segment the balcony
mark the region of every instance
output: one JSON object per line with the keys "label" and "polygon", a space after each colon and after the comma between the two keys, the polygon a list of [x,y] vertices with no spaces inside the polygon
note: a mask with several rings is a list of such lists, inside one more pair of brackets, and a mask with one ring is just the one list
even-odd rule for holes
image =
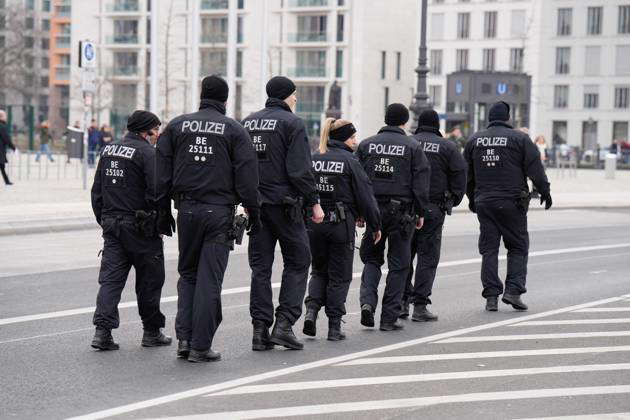
{"label": "balcony", "polygon": [[60,81],[66,81],[70,80],[70,66],[57,66],[55,69],[55,80]]}
{"label": "balcony", "polygon": [[71,36],[69,35],[60,35],[55,37],[55,48],[60,49],[67,49],[71,47]]}
{"label": "balcony", "polygon": [[139,73],[139,66],[114,66],[109,69],[109,74],[114,77],[137,77]]}
{"label": "balcony", "polygon": [[289,3],[289,7],[327,7],[330,1],[326,0],[290,0]]}
{"label": "balcony", "polygon": [[228,36],[227,33],[211,33],[209,34],[202,34],[201,37],[201,43],[208,44],[223,43],[227,43]]}
{"label": "balcony", "polygon": [[106,11],[111,13],[122,12],[140,12],[139,4],[138,0],[127,0],[125,1],[116,1],[112,3],[106,5]]}
{"label": "balcony", "polygon": [[119,34],[121,35],[117,35],[107,36],[106,39],[107,43],[110,44],[138,44],[138,35],[136,34]]}
{"label": "balcony", "polygon": [[288,42],[327,42],[327,32],[299,32],[295,33],[288,33]]}
{"label": "balcony", "polygon": [[327,71],[326,67],[296,67],[287,69],[287,74],[289,77],[304,78],[323,78],[327,77]]}
{"label": "balcony", "polygon": [[228,9],[229,5],[229,1],[227,0],[202,0],[200,9],[203,10],[215,10]]}

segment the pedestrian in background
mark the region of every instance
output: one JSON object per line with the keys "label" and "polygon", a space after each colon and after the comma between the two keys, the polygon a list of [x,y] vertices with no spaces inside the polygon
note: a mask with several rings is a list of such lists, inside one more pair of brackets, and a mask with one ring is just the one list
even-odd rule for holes
{"label": "pedestrian in background", "polygon": [[328,321],[328,340],[333,341],[345,340],[346,336],[341,329],[342,318],[346,313],[345,303],[352,278],[355,238],[356,220],[360,218],[368,224],[370,230],[375,233],[374,241],[378,242],[381,236],[380,227],[380,213],[374,195],[371,182],[353,153],[357,145],[357,136],[356,129],[350,121],[328,118],[324,123],[320,138],[319,151],[313,155],[313,171],[325,216],[322,224],[310,222],[308,228],[312,261],[311,279],[308,286],[308,295],[305,300],[306,310],[303,333],[310,336],[316,336],[316,321],[319,310],[324,306]]}
{"label": "pedestrian in background", "polygon": [[49,129],[49,125],[48,121],[43,121],[40,125],[39,133],[40,143],[40,147],[36,155],[35,161],[39,162],[42,153],[46,154],[50,162],[54,162],[51,151],[50,146],[52,142],[52,136]]}
{"label": "pedestrian in background", "polygon": [[5,166],[8,161],[7,158],[7,149],[16,150],[16,148],[12,142],[9,132],[7,122],[7,115],[4,110],[0,110],[0,171],[2,175],[4,181],[6,185],[12,185],[5,170]]}
{"label": "pedestrian in background", "polygon": [[112,145],[104,149],[98,164],[91,193],[92,207],[98,224],[102,227],[104,243],[99,278],[99,288],[93,320],[96,330],[91,346],[100,350],[116,350],[120,347],[113,339],[111,330],[119,327],[118,305],[131,267],[135,269],[136,281],[135,289],[144,332],[141,343],[143,347],[168,346],[173,340],[160,331],[165,325],[165,317],[160,310],[161,293],[165,278],[163,242],[157,228],[157,207],[155,150],[150,143],[150,139],[157,136],[160,124],[158,117],[147,111],[136,111],[129,117],[127,125],[128,132],[120,143]]}
{"label": "pedestrian in background", "polygon": [[[466,191],[466,164],[462,155],[453,143],[443,138],[439,130],[439,115],[433,110],[424,110],[419,117],[418,127],[413,137],[421,144],[431,167],[429,201],[424,213],[425,219],[423,228],[415,232],[412,242],[411,257],[400,317],[405,318],[409,316],[409,303],[415,304],[411,320],[418,322],[423,321],[435,321],[439,318],[427,309],[427,305],[432,303],[430,298],[440,257],[441,247],[442,231],[446,215],[450,215],[453,208],[459,205]],[[417,254],[418,260],[416,267],[414,284],[412,286],[413,271],[413,260]]]}
{"label": "pedestrian in background", "polygon": [[[302,209],[312,209],[312,222],[321,223],[324,216],[313,174],[310,148],[306,128],[302,119],[294,114],[297,104],[296,85],[286,77],[276,76],[269,80],[266,86],[267,99],[264,109],[250,115],[242,122],[250,135],[253,146],[257,152],[260,181],[261,210],[262,228],[251,234],[248,246],[248,255],[251,271],[250,313],[253,326],[252,349],[256,351],[271,350],[275,344],[297,350],[303,349],[303,344],[295,337],[292,328],[301,315],[311,260],[309,242]],[[284,264],[283,268],[278,307],[274,309],[271,277],[276,245],[279,241]],[[268,330],[273,325],[271,336]]]}
{"label": "pedestrian in background", "polygon": [[96,153],[101,140],[101,133],[98,127],[95,119],[93,119],[90,126],[88,130],[88,164],[90,167],[94,167]]}
{"label": "pedestrian in background", "polygon": [[467,138],[463,136],[461,129],[457,126],[447,135],[447,139],[450,140],[456,145],[457,149],[460,153],[460,154],[464,152],[463,151],[467,142]]}
{"label": "pedestrian in background", "polygon": [[543,164],[543,166],[546,166],[547,156],[547,144],[544,136],[539,134],[536,138],[534,143],[535,143],[537,147],[540,154],[541,161]]}
{"label": "pedestrian in background", "polygon": [[[192,362],[208,362],[220,360],[221,354],[212,350],[214,336],[222,320],[221,291],[230,251],[237,235],[234,230],[236,206],[241,202],[249,216],[249,229],[252,234],[260,228],[258,193],[258,169],[255,152],[248,134],[238,122],[226,116],[226,104],[229,92],[228,84],[222,77],[212,75],[202,80],[199,111],[174,118],[159,136],[157,147],[158,184],[160,212],[170,215],[171,198],[175,199],[175,205],[178,210],[177,221],[179,252],[178,268],[179,272],[177,314],[175,323],[178,345],[177,356]],[[166,232],[170,231],[170,225],[165,223]]]}
{"label": "pedestrian in background", "polygon": [[[545,210],[552,206],[549,183],[537,148],[526,133],[513,129],[508,122],[510,118],[510,106],[504,102],[499,102],[490,107],[488,128],[475,133],[467,144],[464,155],[468,165],[467,193],[470,210],[476,213],[480,224],[479,251],[482,256],[481,277],[483,288],[482,295],[486,300],[486,311],[498,311],[498,296],[503,294],[502,301],[518,310],[528,310],[527,305],[521,300],[521,295],[526,293],[526,281],[529,241],[527,226],[527,215],[530,197],[527,178],[531,179],[534,185],[540,193],[540,202],[545,204]],[[505,288],[498,275],[498,256],[501,237],[507,250],[507,273],[505,283]]]}
{"label": "pedestrian in background", "polygon": [[362,240],[359,253],[364,266],[361,281],[360,295],[361,313],[361,324],[368,327],[374,327],[374,315],[378,300],[378,288],[382,273],[386,242],[388,247],[387,256],[389,270],[382,300],[381,316],[379,329],[383,331],[401,330],[403,326],[398,320],[401,310],[401,302],[411,258],[411,246],[414,230],[422,228],[429,199],[430,166],[421,145],[405,133],[405,126],[409,119],[409,111],[403,104],[390,104],[386,110],[385,120],[386,126],[380,129],[378,134],[362,141],[358,148],[357,156],[372,182],[382,219],[382,241],[375,243],[376,232],[368,226]]}
{"label": "pedestrian in background", "polygon": [[99,150],[102,150],[106,145],[111,144],[114,139],[113,140],[113,135],[110,128],[108,124],[103,124],[100,130],[100,137],[99,142],[100,142],[99,146]]}

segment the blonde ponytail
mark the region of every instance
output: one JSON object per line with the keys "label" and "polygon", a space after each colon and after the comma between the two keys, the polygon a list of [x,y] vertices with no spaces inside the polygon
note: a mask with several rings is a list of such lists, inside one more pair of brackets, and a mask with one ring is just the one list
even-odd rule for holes
{"label": "blonde ponytail", "polygon": [[328,151],[327,146],[329,135],[333,125],[336,120],[333,118],[327,118],[324,123],[320,135],[319,151],[322,155]]}

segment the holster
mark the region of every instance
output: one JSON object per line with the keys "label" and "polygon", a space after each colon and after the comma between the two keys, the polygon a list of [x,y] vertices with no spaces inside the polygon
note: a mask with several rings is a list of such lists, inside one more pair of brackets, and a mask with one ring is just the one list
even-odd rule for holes
{"label": "holster", "polygon": [[445,191],[443,197],[443,199],[440,205],[441,210],[447,214],[447,215],[451,215],[454,204],[454,200],[453,195],[450,191]]}
{"label": "holster", "polygon": [[284,209],[286,217],[293,223],[300,223],[304,219],[303,210],[303,198],[295,198],[288,196],[284,197],[282,202]]}
{"label": "holster", "polygon": [[419,218],[417,215],[407,213],[403,213],[400,220],[401,231],[404,236],[409,236],[413,234],[415,228]]}
{"label": "holster", "polygon": [[157,219],[157,212],[154,210],[149,212],[142,210],[137,210],[135,213],[135,226],[138,232],[147,238],[154,238],[158,236]]}
{"label": "holster", "polygon": [[531,199],[531,195],[529,191],[523,190],[522,189],[516,203],[517,207],[518,207],[525,212],[527,212],[529,208],[529,206]]}
{"label": "holster", "polygon": [[345,221],[346,219],[346,212],[345,207],[343,202],[336,202],[335,205],[335,211],[336,217],[338,221]]}

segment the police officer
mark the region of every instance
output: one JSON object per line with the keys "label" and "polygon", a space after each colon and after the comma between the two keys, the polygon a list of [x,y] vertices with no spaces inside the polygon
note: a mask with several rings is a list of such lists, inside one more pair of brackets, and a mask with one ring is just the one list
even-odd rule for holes
{"label": "police officer", "polygon": [[[479,251],[482,256],[481,279],[483,287],[482,296],[487,300],[486,311],[498,311],[498,296],[503,293],[502,301],[518,310],[527,310],[527,306],[521,299],[520,295],[526,292],[526,277],[529,242],[527,227],[527,212],[529,204],[529,193],[527,181],[528,176],[540,193],[540,203],[545,203],[545,209],[549,209],[552,205],[550,186],[540,159],[539,151],[527,134],[514,129],[508,124],[510,108],[506,102],[499,102],[490,107],[488,128],[474,134],[466,146],[464,155],[468,165],[468,177],[467,194],[471,211],[476,212],[480,225]],[[507,274],[504,288],[498,276],[498,254],[501,237],[507,249]]]}
{"label": "police officer", "polygon": [[305,301],[306,311],[303,331],[306,335],[315,336],[317,315],[321,307],[325,305],[325,311],[328,318],[328,341],[338,341],[346,338],[341,329],[341,317],[346,314],[345,303],[352,278],[352,272],[354,253],[355,221],[359,218],[367,222],[372,232],[376,232],[375,242],[380,241],[380,215],[369,178],[352,152],[357,143],[356,129],[350,121],[328,118],[323,125],[318,153],[313,155],[313,171],[325,216],[323,224],[310,224],[309,235],[312,260],[311,278],[308,289],[309,293]]}
{"label": "police officer", "polygon": [[99,289],[93,321],[96,331],[91,347],[101,350],[117,350],[120,346],[112,339],[111,330],[119,326],[118,304],[131,267],[136,270],[136,290],[139,313],[142,320],[144,332],[141,344],[145,347],[170,345],[172,340],[161,332],[166,320],[160,309],[160,297],[165,278],[163,248],[163,242],[157,231],[155,155],[155,150],[150,141],[157,135],[160,124],[158,117],[148,111],[136,111],[129,117],[127,126],[128,132],[121,142],[112,143],[104,147],[97,167],[91,194],[92,207],[97,221],[103,230],[104,245],[99,276]]}
{"label": "police officer", "polygon": [[[294,335],[292,327],[301,315],[310,261],[310,249],[301,208],[313,209],[313,222],[320,223],[324,217],[311,168],[312,162],[306,129],[303,121],[293,113],[297,102],[296,87],[290,79],[278,76],[271,79],[266,86],[268,97],[265,108],[247,117],[243,122],[251,137],[259,161],[262,229],[250,235],[248,251],[249,263],[252,271],[250,301],[250,313],[253,325],[252,347],[254,351],[270,350],[276,344],[292,349],[302,349],[303,345]],[[268,329],[274,322],[274,311],[271,282],[272,266],[277,241],[280,245],[284,266],[278,306],[275,311],[275,324],[270,337]]]}
{"label": "police officer", "polygon": [[409,112],[403,104],[392,104],[387,107],[385,119],[386,126],[381,129],[378,134],[361,142],[358,149],[357,155],[373,184],[374,192],[379,205],[382,221],[382,240],[375,244],[373,238],[374,230],[368,226],[360,247],[360,256],[365,266],[362,274],[360,294],[361,310],[361,325],[374,327],[374,313],[378,299],[377,290],[381,275],[381,267],[384,263],[385,239],[388,244],[388,263],[389,271],[383,298],[380,325],[380,331],[390,331],[402,329],[402,325],[398,320],[401,309],[401,302],[411,258],[410,251],[414,229],[422,228],[429,195],[430,166],[420,144],[406,135],[404,128],[409,119]]}
{"label": "police officer", "polygon": [[179,342],[177,356],[192,362],[203,362],[220,360],[220,354],[211,349],[214,335],[222,320],[221,297],[221,288],[230,250],[234,240],[235,207],[240,201],[249,214],[250,228],[254,230],[258,228],[259,206],[257,194],[258,172],[256,157],[248,134],[238,122],[225,116],[228,93],[228,84],[220,76],[207,76],[202,82],[200,110],[194,113],[183,115],[173,119],[159,138],[157,152],[158,156],[159,186],[161,197],[172,197],[178,210],[177,223],[179,246],[178,270],[180,277],[178,284],[178,309],[176,319],[176,331]]}
{"label": "police officer", "polygon": [[[427,305],[431,304],[430,297],[440,257],[442,232],[446,214],[450,214],[453,207],[459,205],[466,191],[466,164],[455,143],[443,138],[439,130],[439,116],[434,110],[425,110],[420,115],[417,129],[414,138],[419,141],[429,161],[431,168],[429,202],[425,210],[425,219],[423,228],[416,232],[412,241],[411,262],[403,300],[401,318],[406,318],[409,314],[409,304],[414,303],[412,321],[436,321],[438,317],[427,309]],[[415,274],[415,285],[412,286],[413,268],[413,258],[418,255],[417,268]]]}

